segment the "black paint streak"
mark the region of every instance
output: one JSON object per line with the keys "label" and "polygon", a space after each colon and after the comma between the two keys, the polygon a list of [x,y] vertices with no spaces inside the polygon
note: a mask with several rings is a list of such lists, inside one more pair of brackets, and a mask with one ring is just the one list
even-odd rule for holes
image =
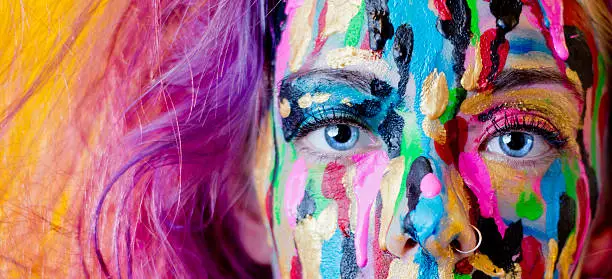
{"label": "black paint streak", "polygon": [[381,107],[382,105],[380,101],[376,100],[365,100],[361,103],[357,104],[353,104],[353,108],[355,109],[359,116],[366,117],[373,117],[377,115],[381,112],[382,108]]}
{"label": "black paint streak", "polygon": [[459,88],[461,84],[460,80],[465,70],[464,66],[465,54],[470,43],[470,39],[472,35],[470,28],[471,20],[471,10],[470,10],[466,0],[447,0],[446,2],[452,18],[451,20],[440,20],[438,23],[438,28],[442,35],[451,42],[454,47],[453,52],[453,58],[454,62],[453,69],[456,74],[455,82]]}
{"label": "black paint streak", "polygon": [[358,264],[357,266],[356,261],[356,255],[354,243],[354,234],[351,232],[349,232],[349,236],[344,238],[342,242],[342,256],[340,266],[340,273],[342,279],[352,279],[356,278],[359,270]]}
{"label": "black paint streak", "polygon": [[398,68],[400,76],[400,80],[398,86],[398,92],[400,96],[404,96],[407,84],[408,84],[410,73],[409,74],[411,60],[413,51],[414,37],[413,31],[410,25],[406,24],[402,24],[397,30],[393,45],[393,54],[394,60]]}
{"label": "black paint streak", "polygon": [[393,108],[389,108],[389,109],[385,118],[378,128],[378,131],[381,137],[387,146],[388,150],[388,155],[390,159],[396,158],[400,155],[401,147],[402,132],[404,125],[404,121],[402,117],[396,113]]}
{"label": "black paint streak", "polygon": [[496,19],[496,23],[497,27],[504,35],[509,32],[518,25],[520,16],[522,9],[522,5],[523,5],[521,0],[491,0],[489,8],[492,14]]}
{"label": "black paint streak", "polygon": [[505,32],[502,32],[498,27],[495,37],[490,46],[490,59],[492,63],[490,72],[488,73],[487,80],[491,81],[495,80],[496,76],[497,76],[500,65],[500,59],[499,50],[500,46],[506,42],[505,36]]}
{"label": "black paint streak", "polygon": [[576,72],[581,81],[583,90],[585,90],[593,85],[594,78],[593,65],[593,58],[583,33],[575,26],[564,26],[564,33],[569,53],[569,57],[566,61],[570,68]]}
{"label": "black paint streak", "polygon": [[392,92],[393,88],[386,82],[378,79],[379,78],[374,78],[370,84],[370,88],[371,92],[372,95],[381,98],[388,97]]}
{"label": "black paint streak", "polygon": [[[575,201],[564,192],[560,199],[560,218],[557,225],[558,232],[559,248],[558,250],[559,256],[562,251],[565,244],[571,232],[574,228],[576,224],[576,211],[577,207]],[[558,262],[559,257],[557,257]]]}
{"label": "black paint streak", "polygon": [[[304,195],[302,200],[298,206],[297,211],[298,211],[297,218],[297,223],[301,222],[300,221],[308,216],[312,216],[316,210],[316,204],[314,200],[308,192],[309,191],[305,191]],[[309,180],[309,184],[313,183]]]}
{"label": "black paint streak", "polygon": [[[406,182],[406,195],[407,199],[408,211],[411,212],[416,208],[421,192],[420,187],[420,183],[423,177],[428,174],[433,172],[433,170],[428,159],[426,157],[420,156],[415,159],[412,163]],[[416,235],[416,231],[408,215],[406,215],[404,219],[403,228],[403,232],[409,234],[411,238],[420,241]]]}
{"label": "black paint streak", "polygon": [[370,47],[373,51],[383,50],[387,40],[393,36],[393,27],[389,19],[389,9],[387,5],[387,0],[365,0],[366,7],[365,7],[368,17],[368,28]]}
{"label": "black paint streak", "polygon": [[477,271],[474,271],[472,275],[471,274],[472,279],[489,279],[493,278],[489,276],[483,272],[479,270],[475,270]]}
{"label": "black paint streak", "polygon": [[[507,272],[512,272],[514,268],[514,263],[521,261],[521,242],[523,238],[523,228],[521,220],[519,220],[509,225],[505,232],[505,235],[503,239],[495,223],[493,218],[481,218],[478,219],[478,227],[482,234],[482,243],[479,249],[479,251],[488,256],[495,265],[503,269]],[[517,260],[513,262],[513,256]]]}

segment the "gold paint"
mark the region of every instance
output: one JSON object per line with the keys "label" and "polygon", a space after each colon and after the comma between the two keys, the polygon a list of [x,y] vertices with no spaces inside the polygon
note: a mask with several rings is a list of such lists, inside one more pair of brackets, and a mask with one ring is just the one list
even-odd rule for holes
{"label": "gold paint", "polygon": [[322,243],[321,235],[317,231],[317,222],[313,217],[309,215],[298,223],[295,230],[294,235],[296,247],[297,248],[304,278],[320,278],[320,270]]}
{"label": "gold paint", "polygon": [[357,223],[357,204],[356,197],[354,192],[354,188],[352,187],[353,183],[353,179],[356,174],[356,167],[353,163],[347,168],[347,172],[343,178],[343,183],[346,193],[346,195],[350,202],[349,211],[349,219],[350,231],[354,233]]}
{"label": "gold paint", "polygon": [[444,73],[442,72],[438,73],[437,69],[434,69],[432,73],[430,73],[424,81],[422,89],[422,97],[420,105],[421,112],[431,120],[438,119],[443,114],[447,107],[449,94],[447,81]]}
{"label": "gold paint", "polygon": [[474,268],[479,270],[492,277],[505,277],[506,275],[505,271],[501,268],[494,265],[491,260],[487,256],[483,254],[478,253],[469,257],[468,261]]}
{"label": "gold paint", "polygon": [[518,279],[522,278],[522,269],[519,263],[514,263],[514,267],[511,273],[507,273],[504,278],[505,279]]}
{"label": "gold paint", "polygon": [[298,99],[298,106],[303,109],[308,108],[312,105],[313,101],[312,96],[310,93],[306,93]]}
{"label": "gold paint", "polygon": [[318,92],[320,93],[315,93],[313,97],[312,98],[312,102],[317,103],[323,103],[327,101],[328,101],[331,96],[331,94],[329,93],[322,93]]}
{"label": "gold paint", "polygon": [[397,258],[394,258],[390,265],[388,274],[387,279],[408,279],[417,278],[419,269],[419,265],[413,262],[413,258],[403,261]]}
{"label": "gold paint", "polygon": [[566,67],[566,75],[568,79],[569,80],[575,85],[578,92],[582,92],[582,84],[577,73],[573,70],[568,67]]}
{"label": "gold paint", "polygon": [[570,278],[570,273],[569,275],[570,268],[573,262],[573,258],[575,253],[577,244],[576,239],[576,234],[572,233],[567,240],[566,244],[560,254],[558,262],[559,278],[564,279]]}
{"label": "gold paint", "polygon": [[462,77],[461,82],[462,86],[468,91],[473,91],[477,89],[478,85],[478,79],[482,70],[483,64],[482,66],[482,61],[480,53],[480,49],[477,44],[476,51],[474,60],[474,64],[470,64],[467,68]]}
{"label": "gold paint", "polygon": [[284,118],[288,117],[289,116],[291,112],[291,108],[289,102],[286,98],[283,98],[280,103],[279,105],[279,109],[281,117]]}
{"label": "gold paint", "polygon": [[278,255],[278,262],[280,273],[282,278],[289,278],[291,269],[291,264],[292,258],[295,254],[296,256],[295,241],[293,238],[293,233],[292,229],[284,217],[279,225],[273,224],[273,228],[272,231],[274,235],[274,240],[276,243],[276,248]]}
{"label": "gold paint", "polygon": [[531,51],[524,54],[516,55],[518,54],[512,54],[508,55],[508,58],[506,63],[510,68],[523,70],[548,68],[557,69],[558,67],[554,58],[550,55],[543,52],[535,51]]}
{"label": "gold paint", "polygon": [[547,279],[552,279],[554,275],[555,265],[556,258],[558,254],[558,245],[555,239],[550,239],[548,243],[548,253],[546,261],[546,266],[544,278]]}
{"label": "gold paint", "polygon": [[386,238],[388,230],[394,214],[396,200],[399,194],[402,182],[402,177],[404,172],[405,162],[405,158],[402,156],[394,158],[390,161],[384,174],[380,190],[382,201],[381,217],[379,235],[379,245],[382,250],[386,250]]}
{"label": "gold paint", "polygon": [[328,51],[326,57],[326,61],[329,67],[337,69],[347,67],[345,66],[355,65],[376,60],[380,57],[378,54],[370,50],[359,49],[354,47],[346,47],[342,48],[339,48]]}
{"label": "gold paint", "polygon": [[502,105],[506,107],[514,107],[520,109],[538,111],[543,115],[547,116],[549,121],[554,124],[556,128],[560,130],[563,136],[570,137],[574,134],[574,130],[580,127],[581,124],[579,111],[578,111],[575,98],[572,94],[555,93],[551,93],[550,89],[532,88],[527,88],[492,94],[476,94],[466,99],[462,104],[460,108],[461,113],[472,115],[477,115],[491,108],[495,105]]}
{"label": "gold paint", "polygon": [[446,131],[444,127],[440,122],[439,120],[431,120],[427,118],[426,117],[423,121],[422,126],[424,133],[438,143],[442,145],[446,144]]}
{"label": "gold paint", "polygon": [[352,107],[352,103],[350,102],[350,98],[346,97],[342,99],[341,102],[341,103],[350,107]]}
{"label": "gold paint", "polygon": [[340,0],[327,0],[327,5],[326,24],[324,32],[324,36],[328,36],[335,33],[345,33],[348,28],[350,21],[358,12],[361,4],[361,0],[350,0],[346,1]]}
{"label": "gold paint", "polygon": [[290,42],[291,59],[289,63],[289,67],[292,72],[298,71],[302,64],[310,43],[313,31],[311,12],[312,14],[316,1],[312,0],[304,0],[303,4],[296,9],[290,28]]}
{"label": "gold paint", "polygon": [[337,227],[338,211],[338,206],[336,202],[332,202],[322,211],[317,219],[317,231],[323,240],[328,240],[332,237],[335,232]]}

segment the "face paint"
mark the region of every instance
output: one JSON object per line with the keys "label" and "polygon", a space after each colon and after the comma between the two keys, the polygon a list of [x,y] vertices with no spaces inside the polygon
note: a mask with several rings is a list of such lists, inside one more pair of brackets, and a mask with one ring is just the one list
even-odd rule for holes
{"label": "face paint", "polygon": [[[595,182],[597,150],[591,137],[598,128],[592,123],[599,98],[591,95],[604,89],[594,41],[581,7],[573,1],[502,0],[480,1],[475,0],[421,1],[373,0],[355,1],[307,0],[287,2],[285,26],[276,50],[273,113],[276,160],[271,177],[273,190],[265,192],[274,212],[270,228],[276,244],[278,266],[283,277],[355,278],[359,276],[382,278],[484,278],[495,277],[514,278],[571,277],[578,269],[598,190]],[[563,13],[570,6],[575,14]]]}

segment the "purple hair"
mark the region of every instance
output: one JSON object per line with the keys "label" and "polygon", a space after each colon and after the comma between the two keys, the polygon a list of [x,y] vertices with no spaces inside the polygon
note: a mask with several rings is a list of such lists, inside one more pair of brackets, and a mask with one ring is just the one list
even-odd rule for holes
{"label": "purple hair", "polygon": [[[143,0],[138,8],[156,16],[161,26],[151,26],[146,35],[153,42],[163,36],[171,36],[165,52],[159,53],[153,80],[142,96],[125,111],[124,119],[131,124],[126,141],[116,152],[130,155],[121,169],[107,182],[91,206],[90,239],[93,243],[94,270],[108,277],[171,277],[182,278],[193,277],[230,278],[271,277],[270,267],[256,263],[248,256],[239,240],[239,225],[246,212],[257,212],[250,171],[253,167],[253,149],[262,108],[266,106],[267,88],[264,67],[267,60],[263,51],[265,14],[265,3],[254,0],[221,0],[200,2],[164,1],[158,8]],[[140,51],[133,51],[135,60],[142,59]],[[83,262],[85,273],[89,269],[85,258]],[[152,118],[150,111],[157,112]]]}

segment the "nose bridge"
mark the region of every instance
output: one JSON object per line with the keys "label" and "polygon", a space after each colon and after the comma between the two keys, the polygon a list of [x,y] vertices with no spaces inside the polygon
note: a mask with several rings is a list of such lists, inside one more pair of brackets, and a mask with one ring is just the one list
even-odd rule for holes
{"label": "nose bridge", "polygon": [[437,175],[430,159],[420,156],[415,159],[409,167],[405,185],[404,210],[397,211],[391,226],[400,226],[389,230],[389,234],[398,233],[402,235],[387,235],[387,244],[391,253],[403,258],[415,244],[419,244],[424,251],[436,257],[448,257],[449,253],[454,253],[451,249],[456,248],[467,250],[475,245],[475,238],[470,227],[469,219],[455,189],[459,189],[463,185],[452,185],[456,183],[461,184],[458,179],[443,179]]}

